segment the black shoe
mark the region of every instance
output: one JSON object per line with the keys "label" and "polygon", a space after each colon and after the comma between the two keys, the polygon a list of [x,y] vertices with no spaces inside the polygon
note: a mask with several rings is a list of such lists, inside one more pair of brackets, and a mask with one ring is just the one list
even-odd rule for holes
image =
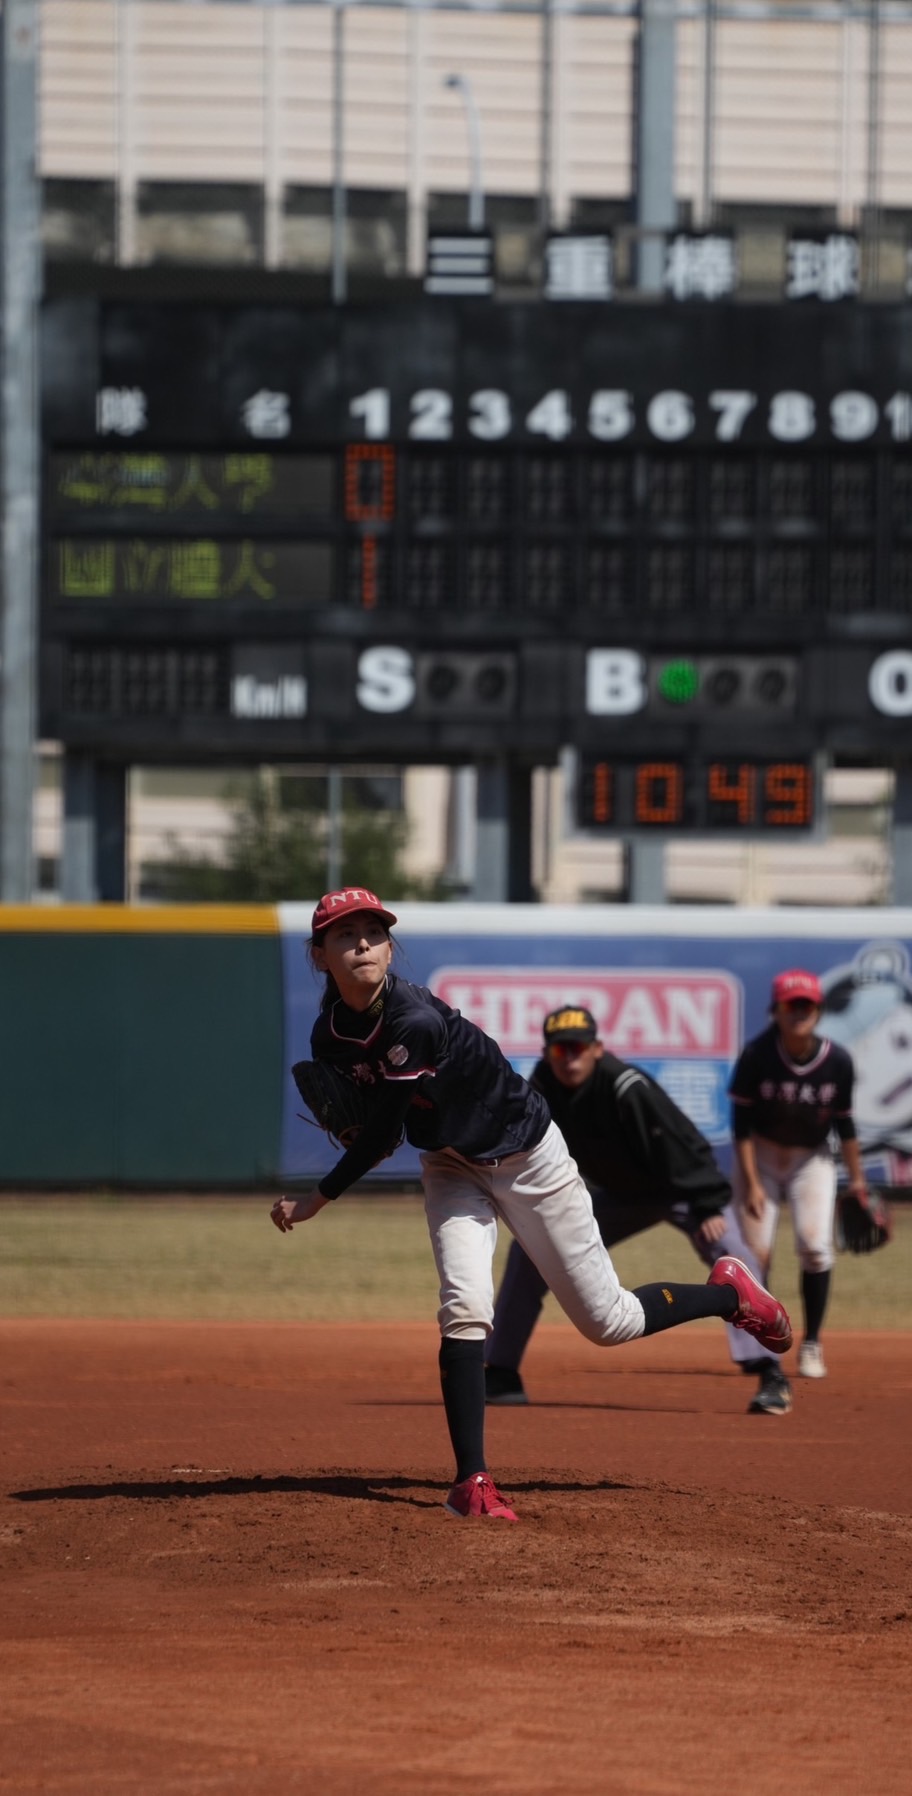
{"label": "black shoe", "polygon": [[790,1413],[792,1406],[792,1398],[789,1384],[779,1367],[771,1362],[767,1362],[768,1368],[761,1373],[759,1389],[748,1406],[748,1414],[784,1415]]}
{"label": "black shoe", "polygon": [[740,1362],[740,1371],[746,1375],[761,1376],[770,1368],[773,1363],[766,1354],[758,1357]]}
{"label": "black shoe", "polygon": [[485,1366],[486,1401],[487,1405],[510,1406],[521,1406],[529,1403],[520,1374],[517,1369],[495,1366]]}

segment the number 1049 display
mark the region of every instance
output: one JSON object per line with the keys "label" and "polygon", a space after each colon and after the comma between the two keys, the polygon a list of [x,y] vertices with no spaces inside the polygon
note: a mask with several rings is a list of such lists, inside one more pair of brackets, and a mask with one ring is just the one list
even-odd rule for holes
{"label": "number 1049 display", "polygon": [[811,831],[816,823],[816,771],[812,760],[774,760],[739,757],[702,761],[658,755],[650,759],[603,758],[589,754],[580,758],[577,825],[584,830],[612,832],[644,830],[752,833],[782,832],[792,834]]}

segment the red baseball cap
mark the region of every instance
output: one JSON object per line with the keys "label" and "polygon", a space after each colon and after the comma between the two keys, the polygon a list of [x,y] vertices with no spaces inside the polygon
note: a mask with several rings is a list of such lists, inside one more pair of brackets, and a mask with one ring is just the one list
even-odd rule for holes
{"label": "red baseball cap", "polygon": [[820,982],[816,975],[805,970],[791,969],[778,974],[772,982],[771,1005],[773,1009],[777,1004],[794,1000],[807,1000],[819,1007],[822,1003],[822,992]]}
{"label": "red baseball cap", "polygon": [[379,918],[387,928],[391,928],[397,923],[397,916],[383,907],[378,897],[372,892],[363,888],[347,888],[328,893],[321,898],[312,915],[312,938],[321,934],[335,921],[357,912],[366,912]]}

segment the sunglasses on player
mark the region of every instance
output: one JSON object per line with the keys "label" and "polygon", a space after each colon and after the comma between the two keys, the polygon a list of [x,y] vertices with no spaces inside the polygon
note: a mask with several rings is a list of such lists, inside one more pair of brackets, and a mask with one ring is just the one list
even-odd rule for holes
{"label": "sunglasses on player", "polygon": [[805,998],[795,998],[784,1001],[784,1009],[796,1016],[803,1016],[819,1008],[813,999]]}
{"label": "sunglasses on player", "polygon": [[548,1044],[550,1053],[561,1059],[568,1059],[576,1057],[592,1045],[591,1040],[579,1039],[555,1041]]}

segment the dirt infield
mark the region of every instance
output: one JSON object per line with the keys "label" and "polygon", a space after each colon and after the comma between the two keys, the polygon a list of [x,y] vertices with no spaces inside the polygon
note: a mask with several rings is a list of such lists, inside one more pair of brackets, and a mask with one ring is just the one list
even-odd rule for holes
{"label": "dirt infield", "polygon": [[476,1790],[483,1796],[706,1796],[715,1788],[758,1796],[904,1796],[909,1787],[908,1694],[912,1679],[912,1335],[830,1335],[828,1381],[796,1385],[790,1418],[747,1417],[748,1382],[731,1371],[720,1334],[697,1327],[601,1355],[563,1326],[539,1330],[527,1363],[533,1407],[489,1412],[490,1462],[521,1514],[520,1525],[450,1522],[440,1507],[450,1473],[432,1330],[423,1325],[365,1326],[0,1322],[3,1415],[0,1508],[0,1792],[202,1794],[422,1796]]}

